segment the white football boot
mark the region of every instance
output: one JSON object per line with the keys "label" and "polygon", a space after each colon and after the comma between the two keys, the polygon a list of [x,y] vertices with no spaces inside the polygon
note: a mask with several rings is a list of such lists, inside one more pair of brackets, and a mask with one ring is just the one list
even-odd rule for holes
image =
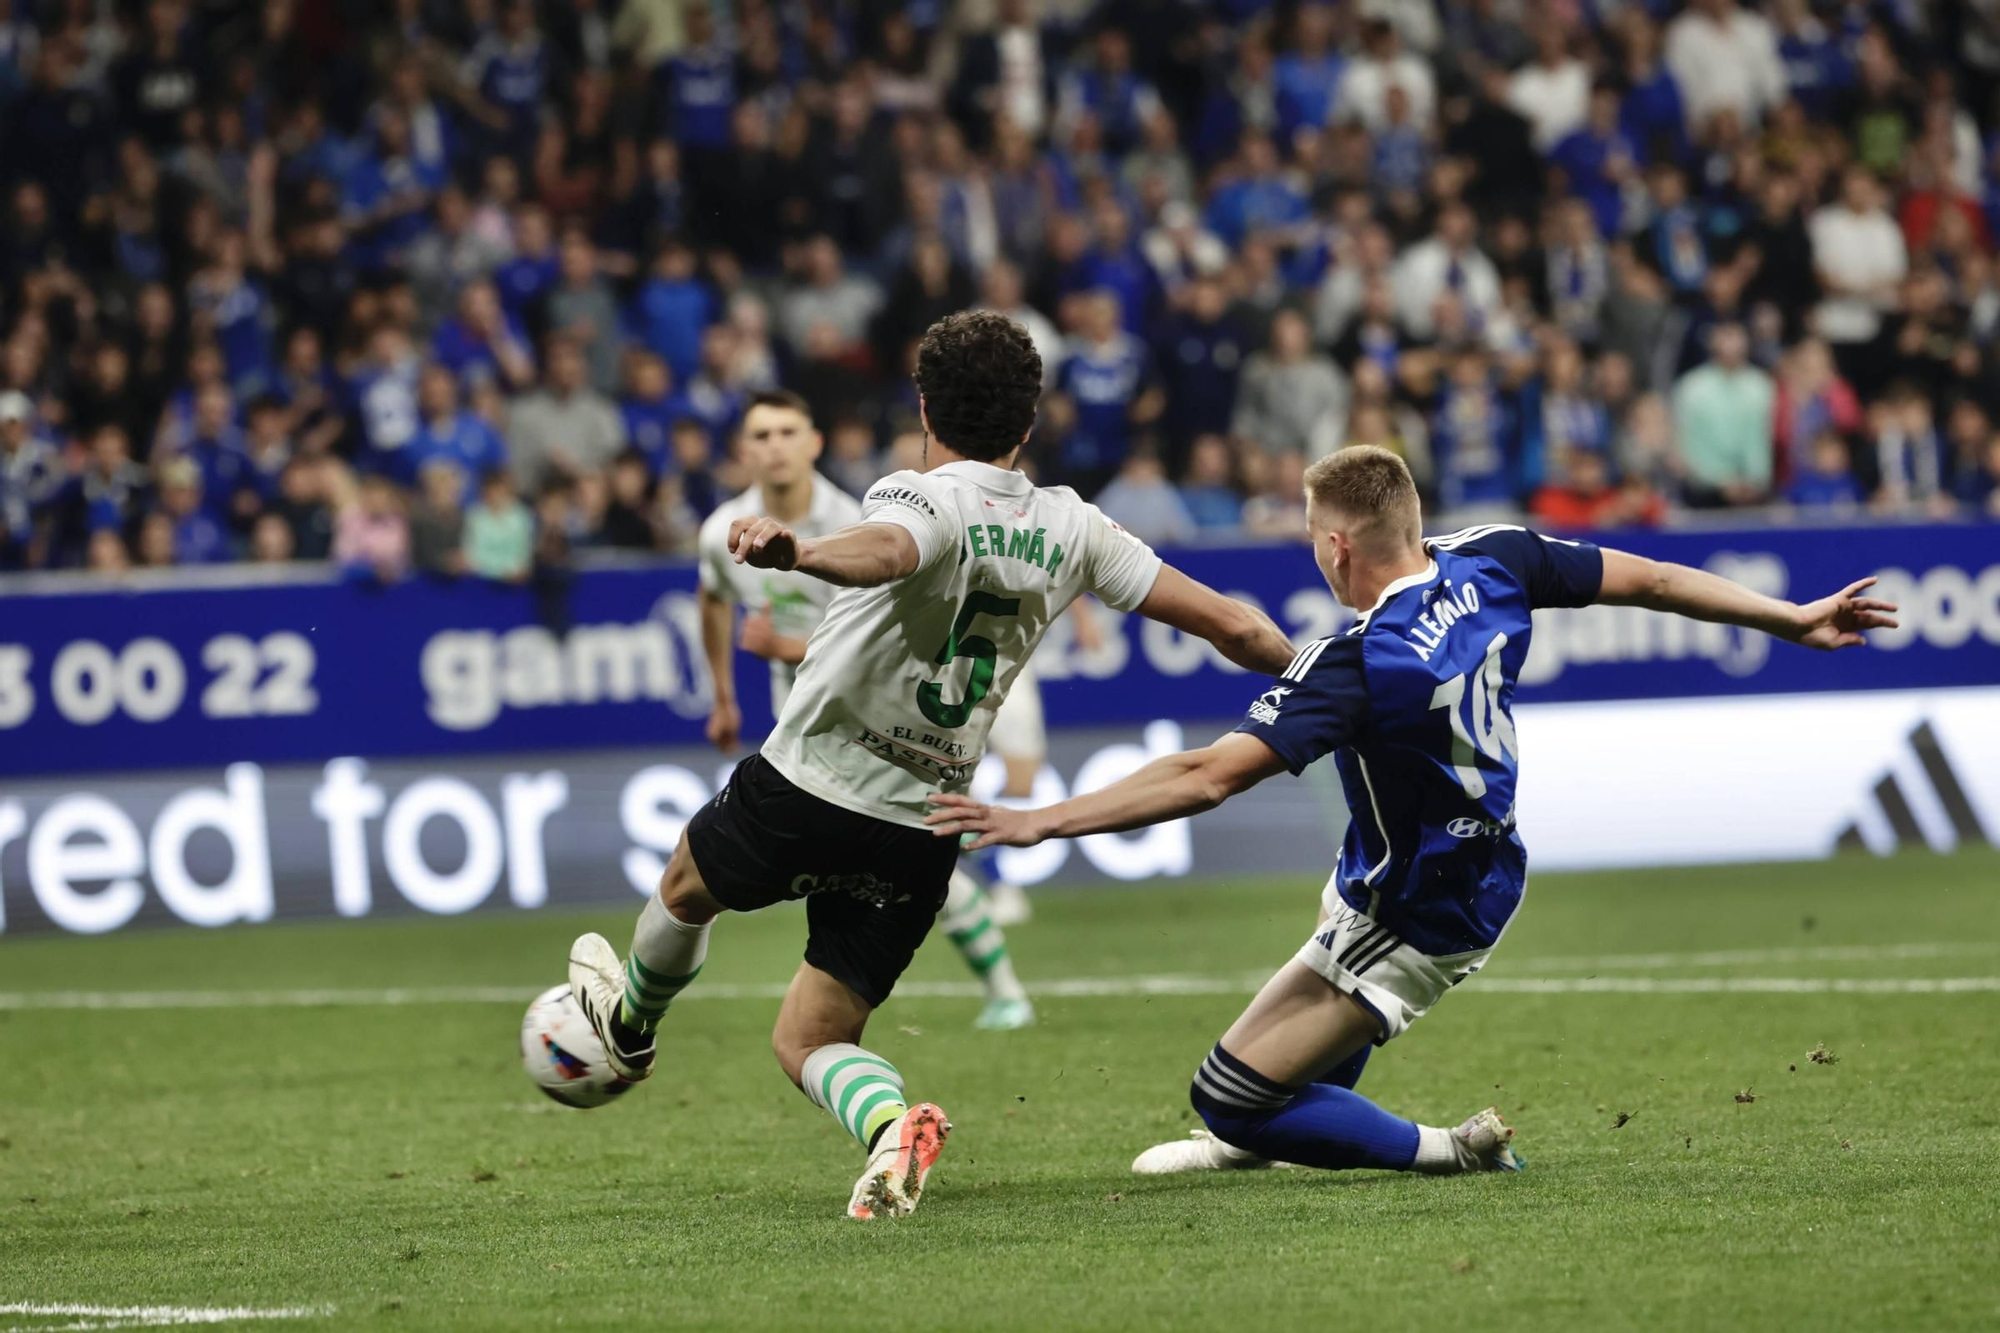
{"label": "white football boot", "polygon": [[577,938],[571,947],[568,972],[572,995],[604,1048],[608,1063],[619,1076],[633,1083],[645,1079],[652,1072],[657,1046],[648,1036],[643,1046],[621,1048],[614,1038],[611,1019],[619,1013],[624,993],[625,975],[617,953],[603,936],[591,932]]}
{"label": "white football boot", "polygon": [[919,1103],[883,1131],[854,1190],[847,1211],[850,1217],[860,1220],[907,1216],[916,1208],[927,1173],[938,1158],[951,1127],[942,1110],[933,1103]]}
{"label": "white football boot", "polygon": [[1496,1107],[1487,1107],[1450,1132],[1460,1159],[1461,1168],[1466,1171],[1521,1171],[1527,1163],[1510,1147],[1515,1130],[1506,1125]]}
{"label": "white football boot", "polygon": [[998,997],[988,1000],[973,1025],[976,1029],[994,1031],[1018,1030],[1032,1025],[1035,1020],[1035,1012],[1031,1001],[1024,997]]}
{"label": "white football boot", "polygon": [[1195,1129],[1187,1139],[1160,1144],[1143,1151],[1132,1163],[1132,1172],[1139,1174],[1167,1174],[1211,1170],[1251,1170],[1283,1165],[1227,1144],[1205,1129]]}

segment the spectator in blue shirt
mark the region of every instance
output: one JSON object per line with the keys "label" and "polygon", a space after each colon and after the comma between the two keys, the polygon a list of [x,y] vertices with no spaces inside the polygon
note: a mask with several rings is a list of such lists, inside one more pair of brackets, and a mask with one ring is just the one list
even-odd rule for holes
{"label": "spectator in blue shirt", "polygon": [[356,463],[366,469],[394,469],[393,456],[409,445],[420,423],[415,393],[421,364],[405,333],[394,325],[383,324],[371,336],[367,358],[358,366],[349,386],[363,446]]}
{"label": "spectator in blue shirt", "polygon": [[503,0],[496,29],[483,36],[465,61],[470,81],[488,110],[484,119],[498,134],[509,155],[520,159],[532,147],[551,73],[551,54],[538,32],[530,0]]}
{"label": "spectator in blue shirt", "polygon": [[342,219],[348,229],[353,263],[372,272],[399,261],[406,246],[426,229],[433,195],[446,181],[444,163],[421,160],[411,152],[410,122],[402,110],[390,104],[376,110],[373,142],[355,154],[342,183]]}
{"label": "spectator in blue shirt", "polygon": [[447,369],[467,382],[491,380],[514,392],[527,388],[535,381],[535,362],[525,329],[503,308],[494,282],[483,279],[468,284],[461,293],[456,316],[440,326],[434,339],[434,355]]}
{"label": "spectator in blue shirt", "polygon": [[1523,491],[1519,475],[1518,445],[1513,414],[1494,384],[1491,370],[1482,351],[1468,350],[1457,354],[1433,414],[1431,443],[1441,508],[1447,511],[1478,510],[1494,513],[1517,512]]}
{"label": "spectator in blue shirt", "polygon": [[1816,124],[1832,119],[1841,96],[1855,81],[1855,68],[1838,41],[1813,14],[1805,0],[1778,0],[1773,14],[1779,57],[1783,64],[1790,95]]}
{"label": "spectator in blue shirt", "polygon": [[539,326],[544,298],[556,283],[559,272],[559,256],[547,210],[537,203],[527,201],[515,209],[512,221],[514,256],[495,270],[492,278],[509,321],[529,331]]}
{"label": "spectator in blue shirt", "polygon": [[1060,446],[1058,459],[1064,477],[1089,496],[1118,470],[1128,452],[1134,428],[1152,423],[1164,410],[1165,396],[1155,382],[1151,357],[1144,345],[1122,329],[1118,297],[1108,292],[1092,292],[1080,302],[1081,332],[1057,376],[1058,418],[1067,418],[1067,433]]}
{"label": "spectator in blue shirt", "polygon": [[1154,344],[1155,358],[1165,382],[1169,409],[1161,423],[1170,443],[1183,453],[1197,436],[1227,433],[1234,412],[1239,379],[1249,348],[1247,335],[1228,310],[1228,295],[1218,277],[1201,274],[1185,284],[1185,308],[1166,323]]}
{"label": "spectator in blue shirt", "polygon": [[1121,204],[1107,200],[1094,213],[1094,246],[1085,254],[1078,277],[1084,288],[1111,291],[1119,300],[1125,328],[1136,335],[1142,334],[1150,322],[1148,317],[1159,298],[1158,276],[1133,237],[1129,218]]}
{"label": "spectator in blue shirt", "polygon": [[1699,212],[1688,200],[1686,176],[1673,164],[1656,164],[1648,173],[1648,185],[1654,213],[1642,240],[1651,264],[1661,273],[1675,298],[1686,303],[1700,299],[1709,269],[1708,244]]}
{"label": "spectator in blue shirt", "polygon": [[[197,468],[199,497],[210,517],[226,525],[247,508],[254,510],[255,496],[246,440],[235,421],[234,400],[226,387],[210,384],[197,391],[188,438],[178,453]],[[249,501],[239,499],[239,492],[250,492]]]}
{"label": "spectator in blue shirt", "polygon": [[1159,107],[1159,96],[1150,83],[1133,71],[1130,36],[1118,27],[1104,26],[1092,41],[1092,61],[1073,70],[1060,87],[1058,123],[1069,126],[1086,113],[1094,117],[1101,128],[1105,146],[1113,153],[1122,153],[1139,140],[1146,119]]}
{"label": "spectator in blue shirt", "polygon": [[1284,231],[1310,219],[1310,208],[1304,193],[1284,174],[1275,145],[1267,134],[1255,131],[1244,134],[1239,155],[1240,174],[1215,192],[1205,217],[1210,228],[1233,247],[1239,247],[1251,232]]}
{"label": "spectator in blue shirt", "polygon": [[698,277],[695,254],[685,243],[672,238],[662,245],[653,262],[651,276],[640,288],[632,304],[629,317],[634,338],[663,358],[677,380],[684,381],[695,374],[700,364],[703,332],[719,316],[716,301],[708,286]]}
{"label": "spectator in blue shirt", "polygon": [[1182,486],[1183,499],[1198,529],[1207,532],[1229,531],[1241,526],[1243,498],[1232,483],[1232,457],[1226,440],[1219,434],[1204,434],[1193,442]]}
{"label": "spectator in blue shirt", "polygon": [[445,367],[434,362],[422,369],[418,390],[419,425],[408,446],[401,451],[391,475],[402,485],[414,486],[428,465],[441,462],[454,466],[465,487],[461,504],[471,504],[477,479],[507,466],[506,447],[495,430],[480,417],[460,407],[457,377]]}
{"label": "spectator in blue shirt", "polygon": [[1332,46],[1334,13],[1331,5],[1317,0],[1300,6],[1293,17],[1293,47],[1275,60],[1277,132],[1287,138],[1299,128],[1323,128],[1336,104],[1341,78],[1346,66],[1345,58]]}
{"label": "spectator in blue shirt", "polygon": [[1864,498],[1863,491],[1853,471],[1851,454],[1847,444],[1836,431],[1828,430],[1815,437],[1807,454],[1805,465],[1784,491],[1785,501],[1799,508],[1841,511],[1852,511],[1859,508]]}
{"label": "spectator in blue shirt", "polygon": [[1627,137],[1650,160],[1685,161],[1689,154],[1689,131],[1684,100],[1677,83],[1660,56],[1660,42],[1657,25],[1639,7],[1628,7],[1622,31],[1625,41],[1624,71],[1626,90],[1620,109],[1620,123]]}
{"label": "spectator in blue shirt", "polygon": [[38,556],[38,527],[46,504],[52,499],[59,481],[58,463],[53,449],[33,435],[33,405],[25,393],[11,389],[0,392],[0,569],[20,568]]}
{"label": "spectator in blue shirt", "polygon": [[628,353],[626,360],[626,391],[619,403],[629,444],[645,458],[653,477],[658,478],[672,469],[672,432],[675,422],[685,413],[685,405],[676,401],[672,395],[672,377],[663,359],[649,350],[640,349]]}
{"label": "spectator in blue shirt", "polygon": [[1551,163],[1565,173],[1571,194],[1581,197],[1590,206],[1600,234],[1608,237],[1620,234],[1624,189],[1637,181],[1638,168],[1643,162],[1642,152],[1621,127],[1618,90],[1611,84],[1601,81],[1593,88],[1585,125],[1558,141],[1550,155]]}
{"label": "spectator in blue shirt", "polygon": [[262,287],[246,273],[246,240],[241,232],[231,229],[217,237],[212,264],[197,273],[189,284],[188,308],[197,328],[213,337],[223,353],[228,381],[237,393],[247,395],[264,390],[273,380],[272,313]]}

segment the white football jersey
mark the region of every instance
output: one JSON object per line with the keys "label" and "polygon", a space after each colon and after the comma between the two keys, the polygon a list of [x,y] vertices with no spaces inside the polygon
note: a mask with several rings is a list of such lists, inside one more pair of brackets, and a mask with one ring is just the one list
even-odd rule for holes
{"label": "white football jersey", "polygon": [[832,804],[892,822],[921,827],[931,793],[965,790],[983,753],[993,716],[1050,623],[1079,595],[1092,592],[1113,609],[1132,610],[1148,596],[1162,564],[1159,557],[1068,488],[1036,488],[1019,472],[962,460],[921,474],[904,470],[879,480],[863,500],[862,522],[900,525],[916,540],[920,565],[910,576],[873,588],[838,591],[799,669],[790,699],[762,753],[789,781]]}
{"label": "white football jersey", "polygon": [[[697,539],[700,589],[753,611],[768,609],[776,634],[806,640],[820,623],[839,588],[809,575],[738,564],[728,551],[728,529],[737,517],[763,517],[767,512],[761,489],[755,485],[717,508],[703,523]],[[824,536],[861,520],[861,504],[822,475],[814,473],[809,510],[804,520],[789,526],[802,537]],[[770,661],[773,712],[781,712],[798,668],[791,663]]]}

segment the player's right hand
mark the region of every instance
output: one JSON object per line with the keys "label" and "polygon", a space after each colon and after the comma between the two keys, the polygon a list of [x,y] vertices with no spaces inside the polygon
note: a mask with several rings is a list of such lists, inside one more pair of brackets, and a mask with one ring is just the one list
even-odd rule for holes
{"label": "player's right hand", "polygon": [[740,709],[732,702],[718,702],[709,717],[706,726],[706,739],[720,751],[729,752],[736,748],[740,736],[741,722]]}
{"label": "player's right hand", "polygon": [[1046,837],[1040,826],[1039,811],[1015,809],[981,803],[966,795],[938,792],[927,797],[932,809],[924,819],[937,836],[976,835],[962,845],[963,850],[971,851],[997,845],[1028,847],[1041,843]]}
{"label": "player's right hand", "polygon": [[730,526],[728,547],[736,562],[759,568],[786,570],[795,569],[798,558],[798,538],[789,528],[769,517],[743,517],[733,521]]}

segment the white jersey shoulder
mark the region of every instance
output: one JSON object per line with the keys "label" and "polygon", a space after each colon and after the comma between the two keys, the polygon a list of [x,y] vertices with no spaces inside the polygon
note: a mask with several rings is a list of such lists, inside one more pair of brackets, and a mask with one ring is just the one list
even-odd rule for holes
{"label": "white jersey shoulder", "polygon": [[[700,589],[751,611],[768,610],[776,633],[789,638],[808,639],[822,621],[837,589],[821,580],[797,572],[762,569],[736,562],[727,548],[730,525],[738,518],[763,516],[768,510],[760,487],[753,486],[715,509],[701,526],[697,539]],[[861,520],[861,504],[826,478],[815,473],[812,482],[812,497],[806,518],[791,525],[801,537],[824,536]],[[771,662],[773,708],[782,708],[797,670],[791,664]]]}
{"label": "white jersey shoulder", "polygon": [[1078,595],[1093,593],[1113,609],[1130,611],[1146,599],[1162,565],[1158,555],[1067,488],[1036,488],[1019,472],[963,460],[924,473],[896,472],[876,482],[862,502],[862,522],[898,525],[912,536],[919,567],[907,577],[875,588],[842,590],[834,597],[764,754],[791,782],[837,805],[898,823],[920,826],[930,793],[963,790],[984,751],[992,717],[1050,624]]}

